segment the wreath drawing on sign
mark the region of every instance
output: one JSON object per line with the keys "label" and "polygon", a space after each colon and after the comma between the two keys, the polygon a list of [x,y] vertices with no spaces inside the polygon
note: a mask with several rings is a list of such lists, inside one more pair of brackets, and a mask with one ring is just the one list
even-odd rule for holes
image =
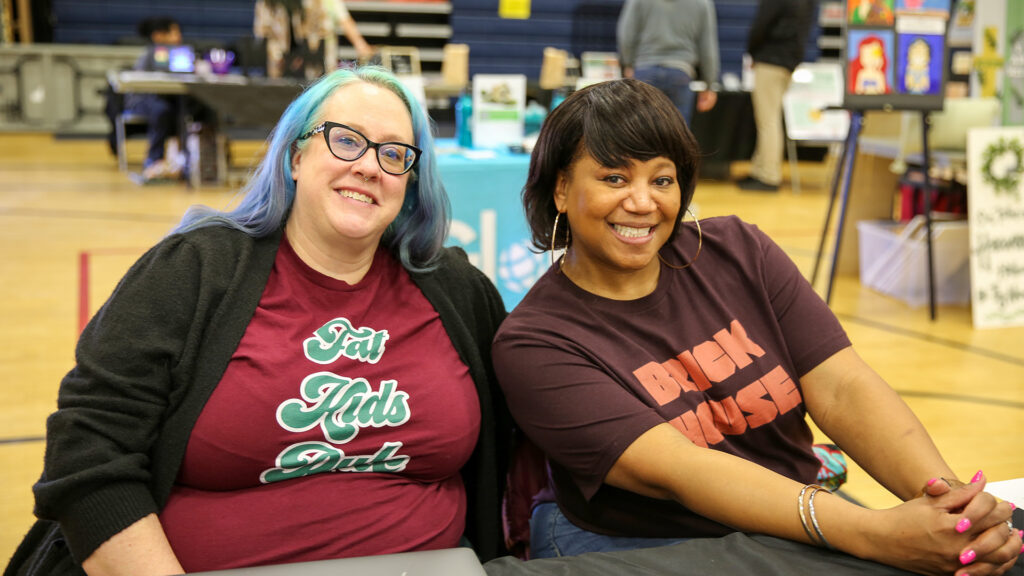
{"label": "wreath drawing on sign", "polygon": [[[1000,138],[999,140],[987,146],[983,153],[982,175],[985,182],[991,185],[996,193],[1018,196],[1022,173],[1024,169],[1024,145],[1016,138],[1010,139]],[[1008,155],[1012,156],[1013,164],[1007,167],[1002,175],[996,175],[993,165],[998,159],[1000,165],[1005,165],[1002,160]]]}

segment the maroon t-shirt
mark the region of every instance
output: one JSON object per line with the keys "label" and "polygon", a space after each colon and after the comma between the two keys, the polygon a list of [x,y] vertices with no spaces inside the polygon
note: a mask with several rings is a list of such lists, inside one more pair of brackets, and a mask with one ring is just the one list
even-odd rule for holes
{"label": "maroon t-shirt", "polygon": [[225,373],[194,427],[177,483],[160,518],[173,549],[187,571],[456,547],[464,531],[466,504],[460,469],[470,456],[479,434],[480,412],[474,385],[434,310],[399,262],[384,250],[378,251],[368,274],[355,286],[323,275],[303,264],[284,238],[257,310]]}
{"label": "maroon t-shirt", "polygon": [[[694,265],[680,271],[663,266],[655,292],[634,301],[616,301],[596,296],[579,288],[553,266],[538,282],[500,327],[493,349],[495,369],[514,417],[531,439],[549,455],[557,501],[568,518],[581,527],[606,534],[648,537],[689,537],[719,535],[731,530],[676,503],[653,499],[603,484],[603,479],[624,450],[648,429],[667,421],[698,445],[740,456],[800,482],[814,482],[819,463],[812,451],[812,434],[806,422],[799,377],[851,343],[836,319],[780,248],[755,227],[730,216],[702,220],[703,249]],[[666,261],[682,265],[697,251],[697,231],[692,224],[682,227],[674,242],[660,250]]]}

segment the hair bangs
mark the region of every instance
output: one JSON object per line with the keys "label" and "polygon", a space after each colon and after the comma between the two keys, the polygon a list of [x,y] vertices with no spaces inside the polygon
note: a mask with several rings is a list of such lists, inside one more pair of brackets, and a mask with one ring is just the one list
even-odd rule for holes
{"label": "hair bangs", "polygon": [[[591,105],[586,109],[583,119],[581,146],[601,164],[610,167],[622,167],[635,160],[646,161],[658,157],[667,157],[675,163],[681,175],[688,174],[694,169],[692,149],[687,147],[686,143],[694,143],[682,117],[667,99],[643,98],[648,87],[626,84],[628,94],[622,94],[622,84],[618,84],[614,93],[610,85],[604,90],[598,85],[587,95]],[[623,99],[640,97],[647,105],[624,105]]]}

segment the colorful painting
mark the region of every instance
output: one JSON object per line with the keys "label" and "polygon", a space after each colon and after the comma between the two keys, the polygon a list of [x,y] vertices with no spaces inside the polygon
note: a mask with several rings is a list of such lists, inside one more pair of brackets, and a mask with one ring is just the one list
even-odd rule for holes
{"label": "colorful painting", "polygon": [[847,93],[861,95],[874,95],[887,94],[893,91],[893,48],[894,35],[891,30],[849,30],[847,52],[848,68]]}
{"label": "colorful painting", "polygon": [[895,10],[899,12],[915,12],[934,13],[943,12],[948,15],[950,11],[950,0],[896,0]]}
{"label": "colorful painting", "polygon": [[931,35],[901,34],[897,39],[896,78],[896,90],[903,93],[920,95],[927,94],[937,94],[941,91],[943,52],[944,40],[942,36]]}
{"label": "colorful painting", "polygon": [[[848,23],[858,25],[885,26],[891,26],[894,21],[893,6],[894,0],[849,0],[848,5]],[[914,0],[902,0],[905,2]]]}

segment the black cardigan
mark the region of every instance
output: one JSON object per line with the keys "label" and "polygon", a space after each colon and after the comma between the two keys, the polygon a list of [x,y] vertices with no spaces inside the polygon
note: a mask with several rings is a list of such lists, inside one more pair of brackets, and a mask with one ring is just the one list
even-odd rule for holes
{"label": "black cardigan", "polygon": [[[159,512],[167,501],[183,459],[192,428],[209,397],[219,381],[259,302],[279,246],[282,231],[258,240],[234,229],[210,227],[166,238],[144,255],[129,271],[81,335],[76,352],[77,364],[61,383],[57,410],[48,420],[44,473],[34,488],[38,518],[57,522],[74,559],[80,563],[106,540],[148,514]],[[465,534],[483,561],[504,553],[500,509],[512,424],[491,368],[490,343],[506,312],[495,286],[456,248],[445,249],[435,270],[411,275],[435,310],[476,385],[482,411],[481,430],[475,450],[463,470],[469,508]],[[31,533],[51,532],[51,539],[62,535],[37,525]],[[19,549],[14,560],[32,551]]]}

